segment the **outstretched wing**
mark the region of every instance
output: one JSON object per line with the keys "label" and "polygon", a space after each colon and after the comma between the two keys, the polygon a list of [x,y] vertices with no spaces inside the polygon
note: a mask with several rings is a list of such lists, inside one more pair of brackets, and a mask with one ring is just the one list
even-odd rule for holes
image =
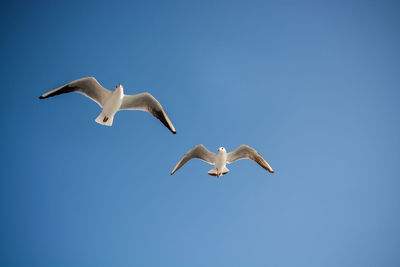
{"label": "outstretched wing", "polygon": [[227,158],[227,163],[231,163],[237,160],[243,159],[247,158],[252,160],[259,164],[262,167],[271,173],[274,173],[274,171],[270,166],[268,163],[257,151],[250,147],[246,145],[242,145],[230,153],[228,153]]}
{"label": "outstretched wing", "polygon": [[215,160],[216,154],[207,150],[204,146],[200,144],[193,148],[183,156],[179,162],[176,165],[171,173],[171,175],[172,175],[185,164],[185,163],[194,158],[200,159],[210,164],[215,164]]}
{"label": "outstretched wing", "polygon": [[149,93],[143,93],[135,95],[124,95],[120,110],[139,110],[146,111],[150,113],[155,117],[161,121],[173,134],[176,134],[175,128],[159,102]]}
{"label": "outstretched wing", "polygon": [[82,78],[71,82],[59,87],[44,94],[38,98],[43,99],[66,93],[75,92],[80,93],[88,97],[97,103],[102,107],[103,107],[105,100],[110,93],[110,91],[101,86],[94,77],[85,77],[87,78]]}

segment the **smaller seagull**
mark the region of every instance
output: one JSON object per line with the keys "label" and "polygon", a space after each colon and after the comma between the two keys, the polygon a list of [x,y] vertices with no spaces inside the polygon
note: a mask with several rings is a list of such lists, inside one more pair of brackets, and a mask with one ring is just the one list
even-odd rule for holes
{"label": "smaller seagull", "polygon": [[103,109],[100,115],[95,120],[97,123],[108,126],[112,126],[114,115],[120,110],[139,110],[146,111],[150,113],[159,120],[174,134],[176,133],[174,126],[158,101],[149,93],[142,93],[135,95],[124,95],[123,85],[119,84],[115,87],[114,91],[110,91],[101,86],[94,77],[86,77],[73,81],[48,92],[38,98],[43,99],[66,93],[75,92],[82,94],[86,96],[98,104]]}
{"label": "smaller seagull", "polygon": [[176,165],[171,173],[171,176],[186,163],[190,160],[195,158],[200,159],[214,166],[215,167],[208,172],[209,175],[219,177],[228,173],[230,171],[226,167],[226,165],[238,160],[247,158],[253,160],[270,173],[274,173],[274,171],[267,162],[257,151],[250,147],[246,145],[242,145],[235,150],[231,152],[227,153],[225,148],[223,147],[218,148],[218,152],[216,153],[211,152],[202,145],[201,144],[196,146],[186,153]]}

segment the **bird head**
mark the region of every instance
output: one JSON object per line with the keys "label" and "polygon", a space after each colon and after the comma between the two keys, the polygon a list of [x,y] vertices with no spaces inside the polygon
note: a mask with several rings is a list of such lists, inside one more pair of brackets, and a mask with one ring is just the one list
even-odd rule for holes
{"label": "bird head", "polygon": [[224,147],[219,147],[218,149],[218,153],[220,151],[226,151]]}
{"label": "bird head", "polygon": [[115,88],[115,90],[119,89],[117,90],[123,90],[123,86],[120,84],[118,84]]}

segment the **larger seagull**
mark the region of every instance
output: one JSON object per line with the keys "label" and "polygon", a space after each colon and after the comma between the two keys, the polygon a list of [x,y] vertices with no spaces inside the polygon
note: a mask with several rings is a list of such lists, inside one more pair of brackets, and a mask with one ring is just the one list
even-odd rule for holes
{"label": "larger seagull", "polygon": [[196,146],[186,153],[176,165],[171,173],[171,176],[186,163],[190,160],[195,158],[200,159],[214,166],[215,167],[208,172],[209,175],[219,177],[228,173],[229,169],[226,168],[226,164],[232,163],[238,160],[247,158],[253,160],[270,173],[274,173],[274,171],[267,162],[257,151],[250,147],[246,145],[242,145],[233,151],[228,153],[224,147],[218,148],[218,152],[216,153],[211,152],[202,145],[201,144]]}
{"label": "larger seagull", "polygon": [[97,103],[103,109],[100,115],[95,120],[97,123],[108,126],[112,126],[114,115],[120,110],[139,110],[146,111],[150,113],[159,120],[174,134],[176,133],[175,129],[172,123],[159,102],[149,93],[142,93],[135,95],[125,95],[122,84],[118,84],[113,91],[108,90],[101,86],[94,77],[86,77],[73,81],[48,92],[38,97],[42,99],[66,93],[74,92],[81,93]]}

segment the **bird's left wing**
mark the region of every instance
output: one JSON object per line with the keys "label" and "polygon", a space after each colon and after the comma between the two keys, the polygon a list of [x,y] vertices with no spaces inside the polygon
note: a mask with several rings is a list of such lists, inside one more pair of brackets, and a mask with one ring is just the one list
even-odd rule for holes
{"label": "bird's left wing", "polygon": [[228,153],[227,158],[227,163],[231,163],[237,160],[243,159],[247,158],[252,160],[259,164],[262,167],[271,173],[274,173],[274,171],[270,166],[268,163],[257,151],[250,147],[246,145],[242,145],[230,153]]}
{"label": "bird's left wing", "polygon": [[172,175],[185,164],[185,163],[194,158],[200,159],[210,164],[215,164],[215,160],[216,154],[212,152],[211,152],[202,145],[200,144],[191,149],[190,151],[186,153],[176,165],[171,173],[171,175]]}
{"label": "bird's left wing", "polygon": [[172,123],[164,110],[161,105],[151,94],[147,93],[143,93],[135,95],[124,95],[120,110],[139,110],[146,111],[150,113],[155,117],[161,121],[173,134],[176,134],[176,131]]}
{"label": "bird's left wing", "polygon": [[43,99],[66,93],[77,92],[82,94],[88,97],[97,103],[102,107],[103,107],[105,101],[110,93],[110,91],[101,86],[94,77],[85,77],[87,78],[82,78],[71,82],[45,93],[38,98]]}

